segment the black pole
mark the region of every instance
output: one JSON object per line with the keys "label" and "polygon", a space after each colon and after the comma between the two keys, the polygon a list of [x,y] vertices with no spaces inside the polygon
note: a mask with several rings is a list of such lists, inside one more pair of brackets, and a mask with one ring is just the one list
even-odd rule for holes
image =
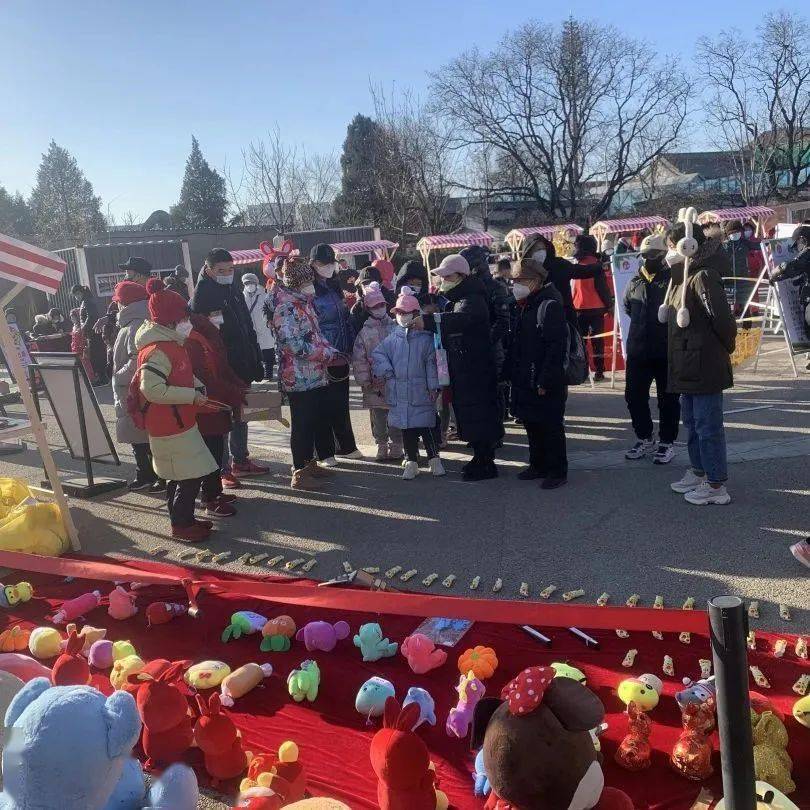
{"label": "black pole", "polygon": [[722,777],[726,810],[756,810],[755,778],[748,680],[747,646],[748,618],[742,600],[733,596],[722,596],[709,601],[710,632],[715,674],[717,719],[720,741]]}

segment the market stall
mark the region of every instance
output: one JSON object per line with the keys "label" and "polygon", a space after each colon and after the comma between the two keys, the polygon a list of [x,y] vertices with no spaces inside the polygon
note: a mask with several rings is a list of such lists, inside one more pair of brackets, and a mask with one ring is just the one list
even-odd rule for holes
{"label": "market stall", "polygon": [[697,222],[702,225],[709,223],[720,223],[734,221],[744,222],[749,221],[754,222],[757,226],[757,236],[764,236],[764,228],[766,223],[775,217],[775,212],[771,208],[763,206],[744,207],[712,210],[702,212],[698,216]]}
{"label": "market stall", "polygon": [[439,251],[459,249],[473,245],[490,246],[494,240],[488,232],[461,232],[453,234],[434,235],[422,237],[417,244],[416,248],[421,257],[426,268],[430,270],[430,254],[434,251]]}
{"label": "market stall", "polygon": [[647,230],[651,231],[668,228],[671,222],[663,217],[655,215],[650,216],[598,221],[590,227],[590,234],[596,238],[600,251],[605,237],[609,235],[624,235]]}
{"label": "market stall", "polygon": [[[338,257],[367,254],[374,255],[378,258],[385,259],[390,261],[400,244],[387,240],[373,240],[330,244]],[[260,248],[241,250],[230,250],[234,265],[246,265],[264,261],[264,254]]]}
{"label": "market stall", "polygon": [[505,238],[505,242],[509,246],[514,258],[518,257],[524,244],[528,238],[537,235],[541,235],[552,241],[561,231],[570,239],[583,232],[581,227],[573,223],[563,224],[547,225],[514,229],[508,232]]}

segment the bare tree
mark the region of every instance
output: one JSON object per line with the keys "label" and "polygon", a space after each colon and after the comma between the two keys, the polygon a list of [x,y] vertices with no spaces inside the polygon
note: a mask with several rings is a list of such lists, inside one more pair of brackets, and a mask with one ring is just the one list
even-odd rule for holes
{"label": "bare tree", "polygon": [[507,158],[508,173],[496,191],[533,201],[546,217],[574,219],[589,214],[596,219],[608,209],[620,189],[649,169],[661,154],[675,147],[683,130],[688,96],[686,83],[675,59],[656,59],[647,45],[623,37],[612,27],[569,19],[557,29],[533,21],[508,34],[491,54],[472,49],[432,75],[435,111],[447,116],[454,126],[453,144],[457,149],[488,147]]}
{"label": "bare tree", "polygon": [[333,204],[339,190],[340,174],[339,163],[334,153],[322,154],[308,154],[303,151],[299,167],[300,180],[303,184],[298,214],[300,227],[304,230],[313,230],[331,226],[334,220]]}

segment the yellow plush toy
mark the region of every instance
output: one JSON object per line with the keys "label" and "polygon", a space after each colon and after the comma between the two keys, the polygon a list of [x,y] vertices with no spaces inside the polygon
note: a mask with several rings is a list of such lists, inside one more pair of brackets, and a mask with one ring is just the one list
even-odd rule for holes
{"label": "yellow plush toy", "polygon": [[663,691],[663,685],[660,679],[652,674],[644,674],[636,678],[626,679],[619,684],[618,691],[618,696],[623,703],[628,706],[632,700],[645,712],[651,711],[658,705],[661,692]]}
{"label": "yellow plush toy", "polygon": [[792,711],[793,716],[795,720],[804,726],[810,728],[810,694],[808,696],[801,698],[795,702]]}
{"label": "yellow plush toy", "polygon": [[136,650],[129,640],[121,640],[113,642],[112,651],[113,661],[119,661],[131,656],[137,656]]}
{"label": "yellow plush toy", "polygon": [[31,631],[28,646],[32,656],[40,660],[54,658],[61,654],[62,650],[62,637],[58,630],[50,627],[39,627]]}
{"label": "yellow plush toy", "polygon": [[208,660],[194,665],[188,669],[183,678],[187,684],[198,689],[206,689],[218,687],[222,682],[231,672],[231,668],[224,662]]}
{"label": "yellow plush toy", "polygon": [[783,793],[789,794],[795,791],[796,786],[791,777],[792,761],[787,752],[788,734],[783,722],[772,712],[766,710],[759,715],[752,709],[751,714],[755,774],[758,780],[766,782]]}
{"label": "yellow plush toy", "polygon": [[122,689],[127,682],[128,677],[141,671],[146,665],[144,661],[137,655],[130,655],[114,662],[110,676],[110,681],[113,687],[117,690]]}

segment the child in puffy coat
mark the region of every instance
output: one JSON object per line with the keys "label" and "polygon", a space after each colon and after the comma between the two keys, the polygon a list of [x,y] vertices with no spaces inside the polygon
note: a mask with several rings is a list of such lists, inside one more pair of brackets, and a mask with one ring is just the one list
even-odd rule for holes
{"label": "child in puffy coat", "polygon": [[388,426],[401,429],[406,461],[402,477],[406,480],[413,480],[418,473],[418,444],[420,437],[424,444],[432,474],[436,476],[446,475],[439,456],[439,440],[437,428],[436,403],[439,387],[433,334],[413,327],[413,321],[420,313],[419,303],[406,285],[401,291],[393,310],[397,325],[372,353],[372,376],[385,380],[385,398],[389,407]]}
{"label": "child in puffy coat", "polygon": [[385,380],[374,376],[372,366],[372,354],[377,347],[390,333],[396,327],[393,319],[388,315],[386,302],[379,283],[374,282],[367,287],[362,303],[370,316],[365,321],[355,341],[352,356],[352,366],[356,382],[362,389],[364,406],[369,408],[372,433],[377,446],[376,461],[401,460],[403,456],[402,435],[400,428],[388,425],[388,406],[384,394]]}

